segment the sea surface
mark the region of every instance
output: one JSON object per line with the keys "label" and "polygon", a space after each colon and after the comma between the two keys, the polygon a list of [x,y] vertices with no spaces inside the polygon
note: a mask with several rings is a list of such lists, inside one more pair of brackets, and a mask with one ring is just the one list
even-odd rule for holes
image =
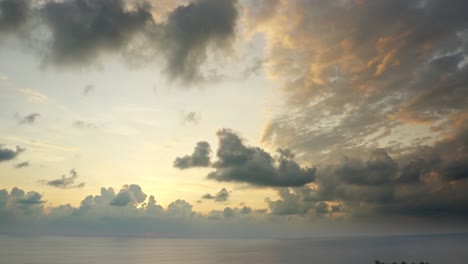
{"label": "sea surface", "polygon": [[155,264],[159,263],[178,264],[228,264],[232,263],[251,264],[306,264],[373,264],[376,259],[387,262],[397,262],[406,261],[407,263],[425,261],[435,264],[468,264],[468,235],[401,236],[389,237],[364,237],[262,240],[180,239],[143,238],[75,237],[53,236],[28,236],[0,235],[0,264],[139,264]]}

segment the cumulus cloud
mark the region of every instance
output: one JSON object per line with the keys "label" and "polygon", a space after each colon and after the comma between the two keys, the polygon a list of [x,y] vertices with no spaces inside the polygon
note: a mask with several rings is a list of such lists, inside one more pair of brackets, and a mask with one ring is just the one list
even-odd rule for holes
{"label": "cumulus cloud", "polygon": [[174,167],[177,168],[182,169],[186,169],[196,167],[207,167],[211,164],[210,157],[211,152],[211,148],[208,142],[203,141],[199,142],[198,142],[191,156],[187,155],[182,157],[177,157],[173,164]]}
{"label": "cumulus cloud", "polygon": [[133,184],[129,185],[124,185],[123,187],[117,195],[110,201],[110,205],[115,206],[125,206],[139,204],[145,201],[147,196],[142,190],[142,188],[138,185]]}
{"label": "cumulus cloud", "polygon": [[16,150],[12,150],[7,148],[4,148],[1,144],[0,146],[0,162],[9,161],[14,159],[21,153],[25,151],[25,149],[18,146],[16,146]]}
{"label": "cumulus cloud", "polygon": [[36,113],[32,113],[32,114],[22,117],[20,121],[19,122],[20,125],[27,124],[32,124],[36,122],[36,121],[40,116],[40,114]]}
{"label": "cumulus cloud", "polygon": [[63,176],[59,179],[51,180],[50,181],[42,180],[41,182],[45,183],[45,184],[50,186],[59,188],[64,189],[78,188],[82,188],[86,185],[85,184],[84,182],[78,183],[76,181],[79,176],[75,169],[71,169],[69,173],[69,177],[65,176],[67,175],[61,175]]}
{"label": "cumulus cloud", "polygon": [[207,178],[219,181],[234,182],[242,182],[260,186],[300,186],[314,181],[316,169],[314,168],[302,167],[293,160],[294,156],[285,150],[279,149],[277,158],[272,156],[260,148],[247,146],[243,142],[241,138],[231,130],[224,129],[217,132],[219,140],[219,147],[217,153],[218,160],[213,164],[214,171],[208,174]]}
{"label": "cumulus cloud", "polygon": [[211,199],[215,201],[216,202],[226,202],[228,199],[230,195],[229,190],[228,192],[226,188],[222,188],[221,190],[214,195],[209,194],[209,193],[202,196],[203,199]]}
{"label": "cumulus cloud", "polygon": [[[206,178],[224,182],[240,182],[247,183],[258,186],[272,186],[276,187],[295,186],[301,186],[314,181],[316,170],[315,168],[302,167],[294,161],[294,156],[289,150],[283,149],[278,149],[278,156],[274,157],[260,148],[254,147],[246,146],[241,138],[235,133],[228,129],[223,129],[217,132],[219,140],[219,147],[217,151],[217,160],[211,165],[215,170],[208,174]],[[199,142],[192,156],[177,157],[174,163],[174,167],[185,169],[195,167],[191,165],[193,158],[200,156],[196,153],[203,152],[204,161],[209,161],[207,154],[209,153],[204,146],[210,146],[205,142]],[[202,166],[209,166],[210,162],[204,162]],[[208,195],[206,198],[212,197]]]}

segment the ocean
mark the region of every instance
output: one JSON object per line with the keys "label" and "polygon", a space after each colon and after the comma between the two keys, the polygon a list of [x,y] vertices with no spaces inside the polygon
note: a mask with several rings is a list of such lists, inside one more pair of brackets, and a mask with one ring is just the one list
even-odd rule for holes
{"label": "ocean", "polygon": [[119,238],[103,237],[30,236],[0,235],[0,264],[155,264],[159,263],[178,264],[228,264],[232,263],[251,264],[355,264],[373,264],[375,260],[387,262],[397,262],[406,261],[407,263],[424,261],[434,264],[468,264],[468,235],[397,236],[391,237],[357,237],[335,238],[248,240],[212,239],[180,239],[117,237]]}

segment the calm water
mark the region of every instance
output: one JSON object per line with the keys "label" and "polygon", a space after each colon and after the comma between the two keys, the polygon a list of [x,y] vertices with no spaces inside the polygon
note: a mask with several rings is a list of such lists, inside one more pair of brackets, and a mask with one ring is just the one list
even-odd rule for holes
{"label": "calm water", "polygon": [[466,264],[468,259],[468,235],[450,236],[374,238],[346,238],[294,240],[207,240],[185,239],[130,238],[60,237],[24,237],[0,235],[0,264],[7,264],[47,264],[117,264],[124,263],[135,264],[158,263],[185,264],[226,264],[230,263],[255,264],[297,263],[320,264],[359,264],[372,263],[376,259],[387,261],[417,261],[424,260],[436,264]]}

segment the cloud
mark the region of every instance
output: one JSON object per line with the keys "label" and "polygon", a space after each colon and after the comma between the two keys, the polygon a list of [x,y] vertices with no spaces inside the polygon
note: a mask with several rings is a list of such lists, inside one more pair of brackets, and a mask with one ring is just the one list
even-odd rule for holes
{"label": "cloud", "polygon": [[25,96],[30,101],[36,103],[43,103],[47,101],[49,97],[35,90],[27,88],[20,88],[22,89],[17,89],[18,91],[19,92]]}
{"label": "cloud", "polygon": [[26,23],[29,13],[29,0],[0,0],[0,34],[7,33],[13,33],[17,31],[22,25]]}
{"label": "cloud", "polygon": [[15,164],[14,167],[19,169],[20,168],[25,168],[30,166],[30,162],[28,161],[24,162],[23,162]]}
{"label": "cloud", "polygon": [[166,49],[167,64],[166,71],[171,78],[178,79],[185,82],[197,81],[201,78],[200,65],[206,61],[208,47],[212,46],[222,50],[230,47],[230,43],[234,37],[236,24],[238,13],[236,0],[195,0],[187,5],[178,7],[169,14],[168,18],[163,27],[164,37],[162,43],[163,48]]}
{"label": "cloud", "polygon": [[123,49],[129,42],[135,34],[144,30],[146,25],[151,25],[153,22],[149,3],[133,6],[132,10],[125,7],[125,2],[121,0],[99,0],[95,1],[85,0],[71,0],[62,2],[50,1],[46,1],[41,10],[45,22],[51,32],[51,48],[49,53],[46,58],[46,62],[59,66],[78,66],[94,62],[102,53],[111,52],[117,52]]}
{"label": "cloud", "polygon": [[25,151],[25,149],[21,148],[18,146],[16,146],[16,150],[6,149],[8,148],[3,148],[1,144],[0,147],[0,162],[9,161],[14,159],[21,153]]}
{"label": "cloud", "polygon": [[69,177],[68,177],[64,175],[59,179],[52,180],[48,181],[44,180],[40,181],[50,186],[59,188],[63,189],[82,188],[85,186],[85,182],[77,183],[76,184],[77,177],[78,179],[78,174],[75,169],[71,169],[69,173]]}
{"label": "cloud", "polygon": [[[121,55],[130,67],[151,62],[160,64],[162,58],[165,62],[164,71],[171,80],[178,80],[185,84],[206,80],[212,78],[204,73],[203,67],[211,51],[228,53],[234,40],[237,21],[239,14],[237,0],[194,0],[185,4],[177,3],[172,10],[167,10],[160,5],[153,9],[150,1],[98,0],[77,0],[59,1],[47,0],[29,7],[29,0],[1,0],[0,5],[0,32],[14,32],[29,19],[36,24],[17,39],[28,43],[27,47],[33,46],[43,58],[43,65],[58,68],[76,68],[85,67],[102,62],[104,57],[111,55]],[[83,94],[88,94],[93,88],[88,85],[83,89]],[[29,44],[34,38],[34,45]]]}
{"label": "cloud", "polygon": [[142,190],[142,188],[138,185],[132,184],[130,185],[124,185],[123,187],[117,195],[111,200],[109,204],[113,206],[127,206],[132,205],[139,204],[145,201],[147,196]]}
{"label": "cloud", "polygon": [[73,127],[79,129],[92,129],[97,127],[96,124],[89,122],[78,120],[74,122],[73,123]]}
{"label": "cloud", "polygon": [[226,202],[228,199],[230,195],[230,193],[225,189],[227,188],[222,188],[219,192],[214,195],[208,194],[203,195],[202,198],[205,199],[212,199],[216,202]]}
{"label": "cloud", "polygon": [[199,123],[201,119],[201,115],[199,113],[195,112],[190,112],[188,113],[183,115],[182,122],[182,124],[191,124],[195,125]]}
{"label": "cloud", "polygon": [[214,171],[208,174],[207,178],[219,181],[234,182],[242,182],[260,186],[274,186],[278,187],[285,186],[300,186],[314,181],[316,169],[312,168],[302,167],[294,161],[293,156],[290,152],[280,149],[278,151],[279,157],[274,157],[260,148],[254,147],[246,146],[238,135],[228,129],[224,129],[217,132],[219,140],[219,147],[217,153],[218,160],[213,165]]}
{"label": "cloud", "polygon": [[186,169],[196,167],[208,167],[211,163],[210,159],[211,149],[210,144],[204,141],[200,141],[202,142],[198,142],[196,147],[195,148],[193,153],[189,157],[188,155],[181,157],[177,157],[173,164],[174,167],[177,168],[182,169]]}
{"label": "cloud", "polygon": [[88,95],[95,90],[95,89],[94,85],[89,84],[85,86],[82,90],[82,94],[84,95]]}
{"label": "cloud", "polygon": [[419,1],[292,1],[260,1],[258,10],[269,10],[274,4],[276,12],[267,12],[268,20],[263,19],[263,12],[250,12],[248,19],[265,21],[256,30],[265,33],[268,49],[265,67],[267,74],[279,80],[284,80],[283,89],[285,97],[284,108],[265,128],[262,142],[277,146],[285,146],[312,159],[326,159],[345,150],[381,147],[398,138],[406,138],[397,142],[407,147],[413,138],[424,137],[418,135],[404,136],[409,131],[423,127],[430,131],[432,125],[440,129],[426,132],[433,140],[441,133],[454,133],[453,124],[447,121],[467,111],[468,85],[466,57],[468,19],[465,14],[466,8],[463,0],[449,2],[441,0]]}
{"label": "cloud", "polygon": [[40,114],[36,113],[32,113],[32,114],[22,117],[20,121],[19,122],[20,125],[27,124],[32,124],[36,122],[36,119],[40,117]]}

